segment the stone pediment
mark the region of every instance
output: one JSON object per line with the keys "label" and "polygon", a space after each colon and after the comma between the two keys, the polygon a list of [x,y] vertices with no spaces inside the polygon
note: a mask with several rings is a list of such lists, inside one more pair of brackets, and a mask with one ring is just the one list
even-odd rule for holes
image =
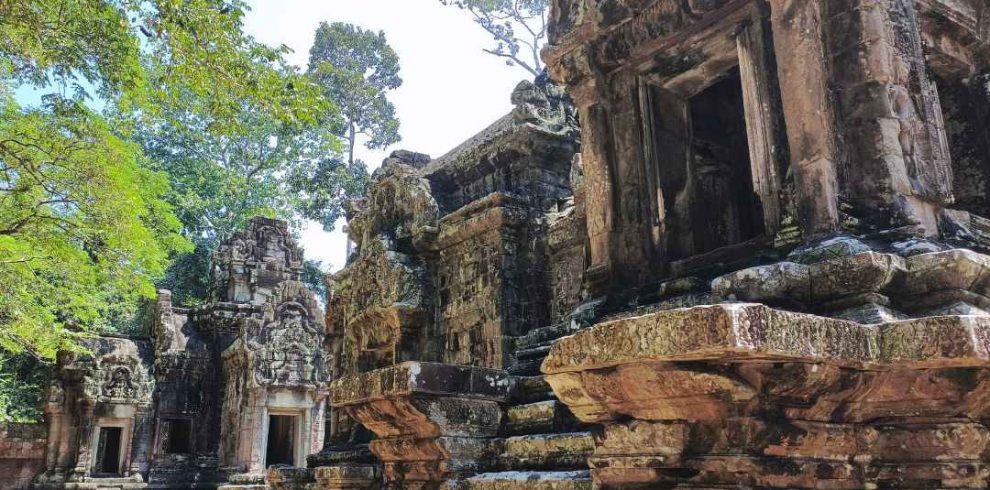
{"label": "stone pediment", "polygon": [[251,220],[247,229],[234,233],[226,243],[219,248],[216,259],[221,262],[241,261],[251,263],[261,263],[270,264],[271,268],[277,270],[286,270],[297,269],[302,266],[302,251],[290,234],[286,223],[281,221],[258,217]]}
{"label": "stone pediment", "polygon": [[396,160],[388,163],[376,171],[367,197],[352,203],[353,217],[349,220],[348,229],[350,237],[360,247],[364,242],[380,238],[391,240],[400,240],[415,239],[423,232],[436,227],[439,214],[439,208],[431,192],[430,183],[421,177],[419,169]]}
{"label": "stone pediment", "polygon": [[151,403],[154,386],[154,381],[150,373],[150,355],[148,347],[144,342],[120,338],[99,338],[89,342],[88,348],[92,351],[92,356],[86,356],[74,362],[68,367],[81,368],[85,371],[83,378],[83,396],[89,403],[98,403],[146,405]]}
{"label": "stone pediment", "polygon": [[[255,383],[261,386],[309,386],[321,388],[328,382],[328,360],[323,348],[325,336],[325,320],[313,294],[303,283],[295,281],[285,281],[276,288],[273,295],[264,306],[261,317],[243,319],[240,337],[223,353],[228,368],[239,367],[250,370]],[[236,366],[241,363],[247,364],[243,366]]]}

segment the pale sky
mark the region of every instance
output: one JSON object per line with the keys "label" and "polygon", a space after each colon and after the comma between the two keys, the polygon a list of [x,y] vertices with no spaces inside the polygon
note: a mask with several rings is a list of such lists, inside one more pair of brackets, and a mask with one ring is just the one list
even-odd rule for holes
{"label": "pale sky", "polygon": [[[400,148],[440,156],[486,127],[511,109],[510,96],[515,85],[529,75],[520,68],[506,66],[503,60],[482,52],[482,48],[491,47],[491,38],[473,22],[469,13],[441,5],[439,0],[253,0],[246,21],[246,31],[264,43],[275,46],[283,44],[295,51],[289,57],[289,62],[305,68],[314,33],[320,21],[353,23],[366,29],[384,30],[388,41],[400,58],[403,85],[390,96],[401,124],[401,143],[384,151],[371,151],[362,147],[359,156],[372,170],[393,150]],[[303,232],[302,241],[307,257],[332,265],[331,270],[339,270],[345,262],[345,238],[338,230],[327,234],[315,224]]]}

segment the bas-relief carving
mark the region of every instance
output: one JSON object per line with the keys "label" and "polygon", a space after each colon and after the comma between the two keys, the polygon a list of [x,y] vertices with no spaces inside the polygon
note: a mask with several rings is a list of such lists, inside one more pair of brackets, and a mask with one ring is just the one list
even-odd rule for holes
{"label": "bas-relief carving", "polygon": [[[827,89],[853,93],[837,72],[814,64],[865,24],[823,21],[812,0],[744,1],[554,0],[547,63],[581,108],[585,158],[572,166],[573,200],[565,193],[568,160],[548,162],[574,147],[576,115],[562,90],[537,83],[521,83],[512,97],[517,109],[445,159],[398,151],[376,172],[367,196],[348,209],[350,237],[357,246],[345,269],[332,278],[326,318],[294,289],[302,254],[280,224],[261,219],[226,243],[218,255],[218,301],[239,303],[188,316],[192,325],[209,320],[208,332],[236,345],[224,358],[228,372],[244,375],[217,396],[225,406],[226,433],[259,431],[258,390],[315,387],[334,381],[328,448],[312,460],[323,468],[269,471],[271,489],[376,487],[475,490],[630,488],[659,484],[697,489],[712,485],[778,488],[914,486],[985,487],[987,345],[988,300],[982,279],[990,258],[954,246],[988,247],[986,223],[970,209],[950,209],[925,197],[931,188],[951,188],[949,174],[937,168],[916,183],[918,192],[880,185],[909,222],[923,212],[939,218],[936,237],[929,222],[907,229],[865,229],[883,220],[866,220],[845,202],[851,183],[834,178],[847,148],[829,154],[839,135],[797,134],[831,126],[812,119],[833,118],[867,142],[913,159],[873,167],[858,184],[875,185],[909,166],[916,177],[931,152],[918,137],[938,130],[932,89],[899,77],[889,97],[837,102]],[[787,133],[763,135],[776,150],[794,144],[780,208],[791,234],[727,253],[721,248],[669,266],[638,251],[676,237],[639,234],[637,222],[650,223],[638,166],[639,130],[631,73],[658,84],[675,79],[699,90],[725,73],[724,59],[708,59],[718,50],[734,53],[738,31],[753,21],[767,22],[774,40],[762,39],[779,65],[756,78],[783,97]],[[121,400],[137,397],[134,372],[109,366],[94,382],[93,396]],[[904,42],[918,23],[894,8],[881,34]],[[896,114],[898,132],[875,131],[857,120],[877,108]],[[898,41],[891,54],[908,77],[922,66],[915,48]],[[815,232],[838,233],[838,220],[810,222],[831,209],[843,209],[842,231],[863,236],[816,240]],[[887,68],[854,56],[850,72],[878,81]],[[221,460],[240,450],[232,438],[221,443]],[[345,413],[379,434],[368,447],[368,436]],[[690,221],[682,229],[649,230],[664,235],[692,232]],[[179,310],[158,323],[182,324]],[[159,351],[182,344],[164,335]],[[739,299],[774,305],[737,305]],[[429,364],[425,360],[477,365]]]}
{"label": "bas-relief carving", "polygon": [[95,361],[92,371],[88,372],[84,379],[84,395],[91,402],[125,404],[139,404],[143,405],[151,403],[151,394],[153,390],[153,380],[147,369],[140,360],[134,357],[113,355],[99,358]]}
{"label": "bas-relief carving", "polygon": [[[213,301],[192,309],[174,306],[169,291],[161,291],[148,316],[151,339],[96,338],[89,342],[93,355],[64,356],[46,395],[46,411],[52,419],[46,473],[38,478],[39,488],[66,488],[66,481],[74,480],[72,488],[98,488],[102,479],[89,476],[96,448],[90,447],[104,424],[125,428],[119,454],[129,486],[182,489],[194,484],[211,487],[229,480],[232,474],[254,467],[255,473],[244,478],[259,482],[265,453],[252,453],[245,462],[237,458],[257,448],[256,439],[263,436],[265,420],[253,412],[255,402],[273,400],[303,414],[299,420],[300,446],[322,442],[323,406],[332,354],[325,347],[325,318],[315,295],[297,279],[302,262],[302,252],[292,239],[286,223],[258,217],[221,246],[210,288],[217,293]],[[189,427],[184,454],[168,453],[169,427]],[[176,419],[189,423],[176,426]]]}
{"label": "bas-relief carving", "polygon": [[262,319],[248,319],[244,334],[244,346],[253,356],[254,382],[264,386],[323,386],[328,380],[328,362],[324,349],[324,319],[311,293],[302,283],[286,281],[279,286],[269,303],[265,305]]}
{"label": "bas-relief carving", "polygon": [[428,182],[420,176],[417,167],[419,161],[404,163],[403,157],[418,157],[417,153],[390,158],[374,175],[367,197],[353,204],[348,230],[357,247],[357,253],[346,269],[334,278],[336,299],[346,340],[341,348],[349,352],[341,354],[352,365],[342,368],[350,372],[388,366],[414,353],[401,351],[411,348],[425,328],[430,300],[426,265],[418,254],[430,246],[437,224],[439,209]]}
{"label": "bas-relief carving", "polygon": [[512,114],[514,118],[518,123],[534,125],[544,131],[565,137],[576,138],[578,134],[577,111],[563,87],[551,83],[547,80],[537,80],[536,84],[525,80],[513,90],[511,101],[515,107]]}

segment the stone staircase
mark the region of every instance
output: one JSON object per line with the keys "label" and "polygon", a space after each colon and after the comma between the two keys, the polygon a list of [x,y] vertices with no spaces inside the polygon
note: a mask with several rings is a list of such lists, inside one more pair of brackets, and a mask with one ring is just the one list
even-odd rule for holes
{"label": "stone staircase", "polygon": [[506,437],[501,441],[501,451],[490,466],[490,470],[459,481],[456,490],[589,490],[593,487],[586,460],[594,448],[591,434],[556,397],[540,372],[540,365],[555,340],[576,332],[579,328],[569,321],[534,330],[515,339],[515,364],[507,370],[513,375],[514,385],[511,406],[507,409],[503,431]]}

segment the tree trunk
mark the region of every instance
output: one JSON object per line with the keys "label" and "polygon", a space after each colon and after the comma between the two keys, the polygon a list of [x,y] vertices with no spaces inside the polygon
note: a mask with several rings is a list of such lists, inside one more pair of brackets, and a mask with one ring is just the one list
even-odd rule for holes
{"label": "tree trunk", "polygon": [[355,126],[352,121],[349,125],[349,142],[348,161],[349,165],[354,165],[354,153],[356,137],[356,131]]}

